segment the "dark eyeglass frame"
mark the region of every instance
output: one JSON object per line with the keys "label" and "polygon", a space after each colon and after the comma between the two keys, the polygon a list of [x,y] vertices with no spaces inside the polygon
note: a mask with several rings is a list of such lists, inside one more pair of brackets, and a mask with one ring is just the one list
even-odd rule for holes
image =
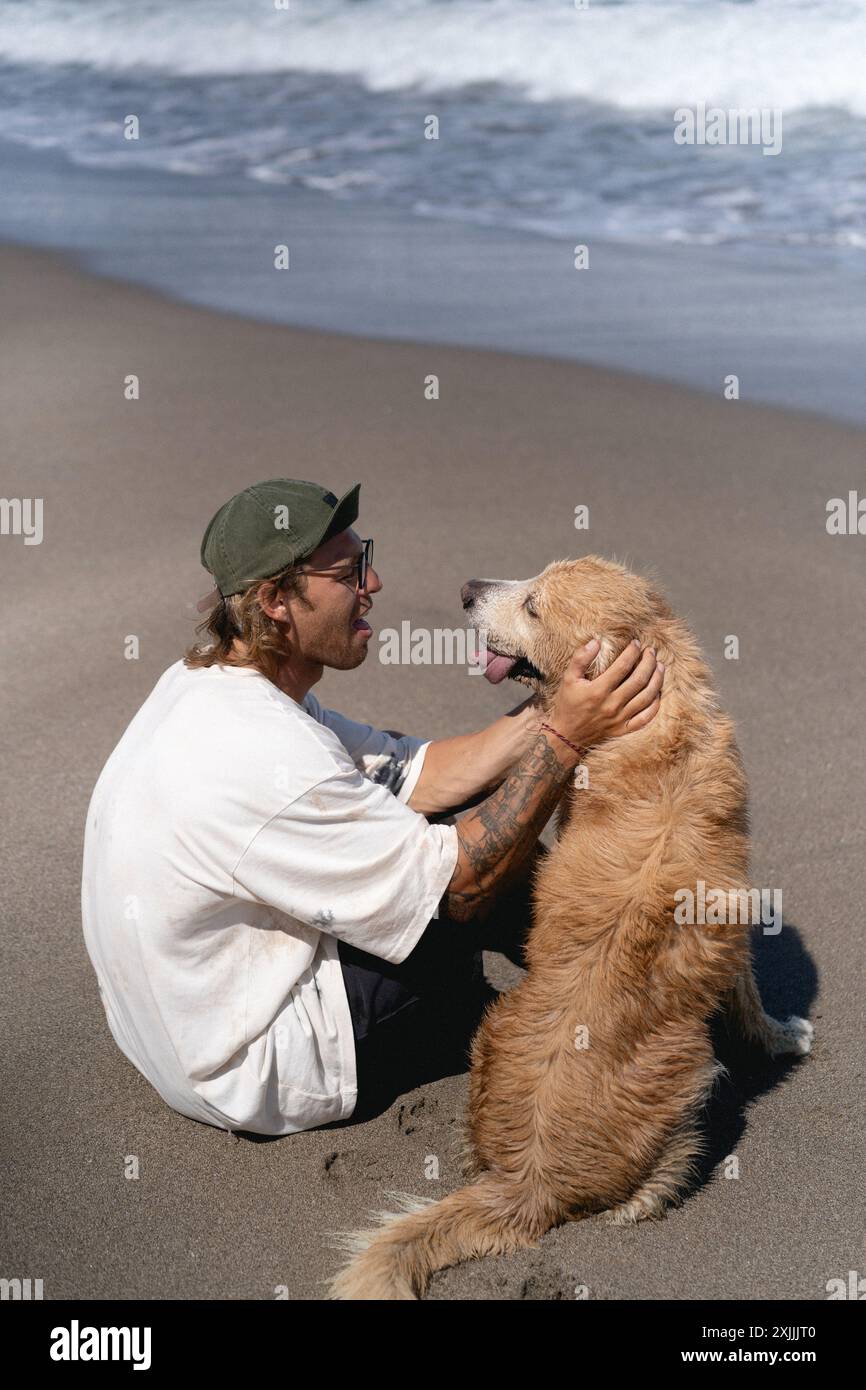
{"label": "dark eyeglass frame", "polygon": [[364,591],[367,580],[367,575],[372,563],[373,549],[374,543],[372,537],[362,540],[363,549],[342,576],[333,575],[335,570],[345,566],[346,562],[342,562],[337,566],[333,566],[326,569],[305,567],[300,567],[299,572],[309,574],[328,574],[338,578],[340,582],[344,582],[354,573],[356,581],[356,592]]}

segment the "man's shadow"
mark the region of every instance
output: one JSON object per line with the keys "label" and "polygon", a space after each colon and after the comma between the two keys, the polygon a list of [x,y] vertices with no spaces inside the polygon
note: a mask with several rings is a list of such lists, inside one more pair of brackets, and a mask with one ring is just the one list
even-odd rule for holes
{"label": "man's shadow", "polygon": [[[498,991],[486,985],[468,1021],[463,1018],[444,1020],[441,1014],[435,1014],[424,1004],[385,1020],[366,1038],[356,1044],[356,1062],[359,1084],[359,1099],[351,1115],[344,1119],[309,1128],[308,1133],[350,1128],[381,1116],[399,1099],[411,1091],[440,1080],[468,1072],[470,1065],[470,1045],[487,1003],[497,997]],[[268,1143],[285,1137],[235,1130],[236,1137],[256,1143]]]}

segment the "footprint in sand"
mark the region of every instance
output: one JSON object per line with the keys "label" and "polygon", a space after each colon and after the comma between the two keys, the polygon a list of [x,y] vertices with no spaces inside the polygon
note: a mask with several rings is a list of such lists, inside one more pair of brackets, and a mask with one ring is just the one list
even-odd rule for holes
{"label": "footprint in sand", "polygon": [[322,1164],[322,1172],[325,1179],[330,1182],[356,1181],[359,1177],[366,1180],[377,1181],[389,1175],[379,1159],[375,1154],[361,1152],[352,1149],[331,1151],[325,1155]]}

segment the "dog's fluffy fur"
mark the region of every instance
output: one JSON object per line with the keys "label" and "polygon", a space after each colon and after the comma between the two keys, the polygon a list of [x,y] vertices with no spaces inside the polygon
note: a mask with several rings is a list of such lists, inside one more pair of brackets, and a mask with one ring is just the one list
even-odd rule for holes
{"label": "dog's fluffy fur", "polygon": [[436,1202],[400,1197],[398,1213],[380,1213],[378,1229],[353,1233],[342,1244],[353,1256],[331,1285],[330,1296],[348,1299],[413,1299],[422,1295],[432,1272],[469,1258],[531,1246],[555,1224],[606,1210],[618,1224],[656,1216],[685,1189],[701,1146],[698,1117],[719,1070],[708,1031],[711,1014],[727,1005],[744,1036],[773,1054],[808,1052],[812,1026],[798,1017],[781,1024],[764,1014],[752,974],[748,924],[677,926],[673,916],[675,892],[698,883],[728,891],[747,887],[749,846],[745,779],[730,720],[720,710],[695,639],[651,585],[618,565],[591,557],[553,563],[531,581],[470,581],[463,604],[491,650],[519,659],[511,675],[537,691],[548,713],[574,648],[595,635],[602,645],[592,675],[604,670],[634,636],[654,647],[667,668],[660,712],[647,728],[597,747],[587,758],[589,787],[570,786],[561,802],[556,844],[541,863],[534,886],[534,920],[526,949],[526,979],[489,1005],[473,1041],[467,1137],[469,1185]]}

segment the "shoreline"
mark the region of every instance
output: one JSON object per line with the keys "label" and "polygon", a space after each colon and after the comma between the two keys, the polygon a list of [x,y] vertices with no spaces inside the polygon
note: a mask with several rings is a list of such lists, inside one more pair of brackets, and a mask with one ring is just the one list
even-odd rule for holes
{"label": "shoreline", "polygon": [[[866,257],[786,248],[761,255],[741,248],[642,247],[592,242],[588,270],[573,269],[573,247],[563,239],[449,219],[390,212],[380,205],[219,176],[196,177],[159,171],[74,166],[56,152],[33,152],[0,141],[0,163],[8,192],[0,218],[0,241],[70,255],[88,272],[157,290],[177,300],[251,319],[375,339],[500,351],[623,371],[721,396],[727,376],[739,377],[741,401],[779,406],[866,426],[866,340],[850,305],[866,295]],[[282,273],[273,269],[273,247],[288,245],[292,268]]]}
{"label": "shoreline", "polygon": [[465,353],[493,359],[519,360],[594,374],[622,383],[623,389],[650,387],[748,412],[777,414],[781,417],[799,417],[814,424],[866,436],[866,404],[862,418],[830,415],[816,408],[766,399],[741,399],[726,402],[722,394],[701,385],[646,370],[541,351],[525,351],[509,347],[387,333],[379,334],[309,322],[292,322],[251,312],[242,307],[231,308],[182,296],[177,290],[148,280],[132,278],[96,268],[93,256],[84,250],[18,241],[0,235],[0,275],[4,257],[35,258],[35,263],[52,264],[85,281],[103,283],[118,291],[138,292],[171,308],[186,309],[248,326],[349,343],[389,346],[398,349]]}

